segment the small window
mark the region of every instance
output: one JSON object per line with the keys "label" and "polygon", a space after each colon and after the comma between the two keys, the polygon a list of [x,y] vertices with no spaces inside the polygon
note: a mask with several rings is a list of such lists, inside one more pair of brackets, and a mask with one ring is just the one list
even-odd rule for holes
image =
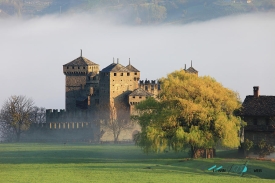
{"label": "small window", "polygon": [[116,73],[114,73],[114,76],[116,76]]}
{"label": "small window", "polygon": [[148,86],[145,86],[145,90],[148,90]]}
{"label": "small window", "polygon": [[82,68],[85,69],[85,67]]}
{"label": "small window", "polygon": [[121,73],[120,76],[123,76],[123,73]]}
{"label": "small window", "polygon": [[127,73],[127,76],[130,76],[130,73]]}
{"label": "small window", "polygon": [[74,69],[74,66],[72,66],[72,69]]}
{"label": "small window", "polygon": [[154,85],[151,85],[151,90],[154,90]]}
{"label": "small window", "polygon": [[269,126],[270,124],[270,120],[271,119],[267,118],[265,120],[266,125]]}
{"label": "small window", "polygon": [[135,98],[135,96],[131,97],[134,98]]}
{"label": "small window", "polygon": [[142,97],[143,96],[139,96],[140,100]]}
{"label": "small window", "polygon": [[253,121],[253,125],[257,125],[258,121],[257,118],[254,118]]}
{"label": "small window", "polygon": [[68,65],[67,68],[68,69],[69,69]]}
{"label": "small window", "polygon": [[80,67],[77,68],[80,69]]}
{"label": "small window", "polygon": [[136,71],[134,74],[135,75],[137,75]]}

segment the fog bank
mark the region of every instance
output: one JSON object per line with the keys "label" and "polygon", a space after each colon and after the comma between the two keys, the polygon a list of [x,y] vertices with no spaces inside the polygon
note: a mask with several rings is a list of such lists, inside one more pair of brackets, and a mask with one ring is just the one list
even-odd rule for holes
{"label": "fog bank", "polygon": [[274,13],[259,13],[222,18],[201,23],[194,23],[186,25],[134,26],[117,25],[111,20],[84,14],[65,16],[48,16],[26,20],[10,19],[0,20],[0,43],[1,57],[0,78],[1,86],[0,107],[10,95],[25,95],[32,98],[37,106],[60,109],[65,108],[65,77],[62,71],[62,66],[78,57],[82,48],[83,56],[100,65],[100,70],[113,62],[113,57],[120,59],[120,63],[126,66],[130,57],[131,64],[141,71],[141,80],[148,79],[153,80],[163,77],[175,70],[183,68],[186,63],[188,68],[193,59],[193,67],[199,71],[199,75],[210,75],[227,87],[235,91],[239,92],[242,100],[248,95],[252,95],[252,86],[260,86],[260,95],[275,95],[274,73],[275,63],[275,38],[274,34],[275,28]]}

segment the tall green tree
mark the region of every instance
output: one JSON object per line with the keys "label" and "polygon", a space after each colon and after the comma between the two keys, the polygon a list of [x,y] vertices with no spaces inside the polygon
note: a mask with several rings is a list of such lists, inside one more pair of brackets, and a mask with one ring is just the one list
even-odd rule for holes
{"label": "tall green tree", "polygon": [[200,150],[208,148],[213,148],[218,144],[227,147],[238,147],[240,142],[238,135],[238,131],[240,130],[241,122],[240,118],[233,113],[241,107],[241,103],[237,93],[229,89],[224,87],[214,79],[208,76],[200,77],[194,74],[187,73],[183,70],[180,71],[176,71],[161,79],[162,89],[159,99],[150,98],[136,106],[140,115],[134,117],[140,125],[143,130],[135,137],[136,144],[143,148],[145,152],[153,151],[157,152],[165,150],[168,147],[178,151],[187,146],[191,147],[191,153],[194,158],[201,156]]}

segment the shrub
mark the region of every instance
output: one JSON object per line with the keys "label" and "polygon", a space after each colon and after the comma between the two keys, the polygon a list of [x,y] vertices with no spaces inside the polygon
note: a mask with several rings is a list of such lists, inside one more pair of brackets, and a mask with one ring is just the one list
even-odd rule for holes
{"label": "shrub", "polygon": [[270,144],[269,144],[264,140],[262,139],[259,143],[254,145],[254,153],[259,155],[259,157],[263,157],[262,158],[271,153],[275,152],[275,148]]}
{"label": "shrub", "polygon": [[245,156],[249,154],[249,151],[250,153],[253,149],[253,144],[254,146],[253,142],[248,139],[244,139],[246,140],[244,141],[242,147],[243,145],[243,148]]}

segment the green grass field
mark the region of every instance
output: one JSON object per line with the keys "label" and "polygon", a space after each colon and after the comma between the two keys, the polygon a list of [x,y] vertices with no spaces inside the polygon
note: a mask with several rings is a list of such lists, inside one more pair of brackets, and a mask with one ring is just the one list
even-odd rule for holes
{"label": "green grass field", "polygon": [[[220,151],[216,154],[221,158],[205,159],[189,159],[186,152],[177,153],[171,152],[156,154],[145,154],[137,147],[133,145],[111,145],[79,144],[65,144],[29,143],[2,143],[0,146],[0,182],[69,182],[204,182],[231,182],[275,182],[275,163],[270,161],[250,160],[248,164],[248,172],[241,178],[239,174],[230,172],[211,172],[206,169],[214,165],[223,166],[227,171],[232,164],[239,165],[246,163],[246,159],[225,158],[224,156],[236,157],[236,150],[228,151]],[[254,172],[255,169],[261,169],[263,172]]]}

